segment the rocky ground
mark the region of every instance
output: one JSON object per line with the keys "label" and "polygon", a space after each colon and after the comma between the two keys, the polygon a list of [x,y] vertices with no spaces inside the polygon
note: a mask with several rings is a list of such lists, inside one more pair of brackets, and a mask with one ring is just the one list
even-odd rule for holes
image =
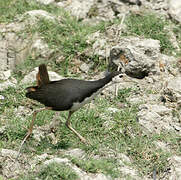
{"label": "rocky ground", "polygon": [[[50,0],[13,1],[9,0],[1,6],[5,9],[1,12],[0,25],[0,112],[0,179],[79,179],[83,180],[136,179],[162,179],[177,180],[181,179],[181,63],[180,54],[181,28],[181,2],[174,0],[118,0],[91,0],[87,1],[77,0],[60,1]],[[24,89],[29,85],[35,84],[36,74],[38,70],[37,66],[42,62],[48,64],[49,75],[51,80],[58,80],[68,76],[86,79],[98,79],[103,76],[106,69],[111,71],[119,69],[130,77],[130,82],[122,82],[105,90],[95,101],[85,107],[73,117],[72,123],[83,135],[91,141],[91,145],[83,145],[64,126],[66,113],[43,112],[37,118],[37,123],[32,136],[25,145],[19,158],[16,159],[21,141],[26,133],[26,128],[31,120],[33,109],[40,107],[42,105],[26,99]]]}

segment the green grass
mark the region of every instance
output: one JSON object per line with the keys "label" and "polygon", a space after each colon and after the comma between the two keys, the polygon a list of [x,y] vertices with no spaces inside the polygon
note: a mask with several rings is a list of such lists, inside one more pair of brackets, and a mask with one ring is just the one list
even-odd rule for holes
{"label": "green grass", "polygon": [[[166,133],[166,136],[161,134],[146,135],[142,130],[142,128],[137,121],[138,105],[130,105],[126,98],[136,91],[134,89],[126,88],[118,92],[118,97],[110,101],[103,98],[98,98],[93,102],[96,106],[92,109],[88,109],[88,105],[73,114],[71,120],[73,128],[74,128],[92,144],[88,145],[80,143],[80,141],[64,124],[66,120],[63,116],[67,116],[67,112],[61,114],[59,118],[62,123],[57,128],[55,135],[58,140],[57,144],[53,144],[47,135],[39,143],[32,137],[27,141],[22,150],[22,153],[32,155],[32,147],[34,150],[34,154],[39,154],[48,153],[54,155],[58,155],[59,150],[71,148],[79,148],[85,151],[87,155],[86,160],[81,160],[73,159],[72,162],[84,170],[93,173],[101,172],[115,178],[121,176],[118,171],[119,167],[119,154],[124,153],[131,159],[131,163],[127,163],[134,168],[136,167],[141,176],[153,174],[152,173],[155,167],[159,176],[168,169],[168,160],[171,154],[160,149],[155,146],[155,141],[159,140],[171,144],[173,150],[176,154],[180,154],[181,148],[179,144],[180,138],[177,134]],[[1,120],[1,125],[6,125],[6,129],[0,138],[0,148],[8,148],[18,150],[20,144],[26,133],[25,127],[28,127],[32,119],[32,115],[26,115],[23,120],[18,117],[14,116],[14,109],[21,105],[28,108],[37,109],[41,106],[38,103],[34,105],[24,97],[24,92],[23,90],[26,85],[15,88],[10,88],[2,93],[5,98],[0,114],[7,118]],[[50,123],[54,115],[54,111],[43,111],[38,114],[35,122],[35,126],[43,126]],[[115,113],[111,113],[106,109],[109,107],[116,107],[119,102],[127,104],[127,106]],[[101,158],[99,159],[91,158],[97,155]],[[115,155],[108,158],[110,153]],[[45,133],[48,133],[49,129],[47,129]]]}
{"label": "green grass", "polygon": [[79,179],[78,175],[68,166],[63,164],[53,163],[50,164],[41,168],[38,172],[34,173],[31,173],[31,172],[26,176],[22,176],[22,178],[17,178],[20,180],[22,179],[25,180],[40,179],[53,180],[57,179],[66,180],[75,180]]}
{"label": "green grass", "polygon": [[142,14],[140,15],[134,14],[129,15],[125,22],[127,26],[128,30],[124,35],[132,35],[141,36],[147,38],[155,39],[160,41],[161,48],[161,52],[169,54],[174,50],[173,46],[170,41],[169,39],[170,37],[166,29],[165,28],[168,24],[168,22],[162,18],[158,17],[157,15],[148,13],[144,13],[144,15]]}
{"label": "green grass", "polygon": [[[78,138],[64,125],[68,114],[67,112],[62,112],[58,118],[61,122],[59,127],[56,127],[55,136],[58,140],[57,144],[53,144],[51,139],[47,135],[51,129],[45,129],[45,135],[39,143],[31,136],[22,149],[22,153],[28,156],[40,155],[46,153],[56,156],[60,155],[59,151],[68,149],[79,148],[85,151],[86,155],[86,159],[80,159],[69,157],[71,162],[83,170],[90,173],[103,173],[114,178],[122,176],[119,171],[120,162],[119,155],[123,153],[129,157],[132,162],[125,162],[125,164],[137,169],[140,176],[151,175],[155,168],[159,177],[168,169],[170,153],[161,149],[156,147],[155,142],[160,141],[169,144],[169,148],[177,155],[181,155],[180,136],[172,132],[163,132],[159,134],[145,134],[137,119],[138,104],[133,105],[129,103],[128,99],[131,95],[136,93],[138,89],[126,88],[119,91],[117,98],[97,98],[94,102],[95,106],[91,108],[87,105],[73,114],[71,118],[72,126],[91,143],[88,145],[82,144]],[[96,69],[103,70],[106,68],[104,60],[100,60],[98,56],[89,57],[84,54],[84,50],[90,46],[86,41],[88,35],[97,31],[104,32],[108,26],[120,22],[116,20],[112,22],[102,22],[96,25],[89,26],[75,19],[62,9],[57,8],[53,5],[41,5],[35,1],[15,0],[9,0],[5,1],[0,1],[0,23],[8,23],[13,21],[16,15],[20,15],[30,10],[39,9],[43,9],[59,18],[54,23],[45,19],[40,19],[36,26],[32,27],[27,27],[25,32],[19,33],[23,36],[30,36],[36,33],[40,34],[49,47],[53,52],[50,58],[46,61],[37,55],[34,56],[30,54],[27,58],[24,64],[18,65],[13,75],[19,82],[22,78],[36,67],[43,62],[48,63],[52,70],[64,75],[68,75],[70,70],[74,65],[74,59],[78,58],[82,61],[89,63],[90,61],[94,63],[92,71]],[[0,137],[0,148],[6,148],[18,150],[20,144],[26,133],[32,119],[32,114],[23,114],[17,117],[15,110],[18,106],[23,106],[30,111],[42,107],[39,103],[33,103],[25,97],[25,88],[29,85],[17,85],[17,88],[10,88],[0,93],[6,98],[1,101],[0,114],[2,118],[0,120],[0,127],[5,125],[6,129]],[[128,28],[126,35],[133,35],[156,39],[160,40],[162,53],[170,53],[173,49],[169,40],[169,36],[164,27],[169,24],[163,19],[152,14],[138,15],[131,14],[125,21]],[[22,179],[69,179],[67,180],[79,179],[70,167],[57,164],[52,164],[38,170],[36,174],[31,169],[29,175],[22,175]],[[43,111],[38,114],[35,123],[35,129],[50,124],[54,115],[54,111]],[[93,6],[88,16],[96,16],[97,9]],[[181,39],[179,27],[174,29],[174,33],[178,35],[178,40]],[[108,107],[118,108],[118,111],[114,113],[107,111]],[[63,61],[59,62],[57,60],[58,56],[63,56]],[[125,104],[122,109],[119,109],[119,103]],[[151,90],[148,93],[154,94]]]}
{"label": "green grass", "polygon": [[93,159],[81,160],[76,158],[72,158],[72,160],[71,160],[73,164],[74,164],[85,171],[85,172],[94,173],[102,173],[108,175],[109,175],[113,178],[118,178],[120,175],[118,168],[117,170],[118,164],[115,160],[107,159]]}
{"label": "green grass", "polygon": [[8,23],[13,21],[17,15],[21,15],[26,12],[28,11],[35,10],[44,10],[50,13],[55,14],[55,15],[60,13],[62,10],[58,8],[54,5],[52,4],[48,5],[44,5],[34,0],[30,1],[24,0],[5,0],[7,1],[1,0],[0,3],[0,23]]}
{"label": "green grass", "polygon": [[[9,0],[5,1],[0,1],[0,23],[8,23],[13,21],[16,16],[21,15],[26,12],[32,10],[36,10],[41,9],[46,11],[54,15],[58,19],[53,22],[46,19],[40,19],[36,26],[31,27],[31,25],[27,25],[27,27],[24,31],[17,34],[23,38],[28,37],[33,37],[34,33],[35,34],[39,33],[44,40],[53,51],[47,62],[53,67],[55,71],[60,72],[58,73],[66,75],[69,73],[69,69],[74,66],[74,62],[73,62],[75,58],[81,58],[85,61],[89,61],[91,59],[92,62],[96,61],[95,62],[93,70],[98,68],[103,69],[99,67],[104,67],[105,61],[99,61],[99,57],[88,57],[84,56],[84,50],[90,46],[92,46],[86,42],[88,35],[99,30],[100,32],[104,32],[106,28],[112,24],[111,22],[101,22],[96,25],[89,25],[85,24],[73,17],[67,12],[61,8],[57,8],[54,4],[47,5],[39,4],[38,2],[34,1],[29,2],[25,0]],[[23,68],[21,67],[26,67],[26,69],[29,73],[29,69],[37,66],[41,62],[45,62],[45,60],[38,56],[38,54],[34,56],[30,55],[26,60],[24,65],[19,65],[16,70],[22,78],[25,72],[21,74]],[[59,62],[58,63],[57,58],[61,56],[63,55],[63,61]]]}
{"label": "green grass", "polygon": [[99,57],[95,56],[96,57],[90,57],[84,56],[84,50],[90,46],[86,41],[89,34],[93,33],[99,30],[104,31],[106,27],[111,25],[110,23],[102,22],[99,24],[95,26],[88,26],[88,25],[78,21],[77,20],[66,13],[64,13],[64,15],[61,21],[62,22],[54,22],[47,20],[43,19],[39,22],[37,27],[32,31],[39,32],[44,39],[44,40],[54,52],[51,57],[52,61],[56,62],[56,58],[61,55],[65,56],[64,57],[64,60],[56,63],[56,66],[61,67],[61,74],[67,75],[68,73],[68,69],[72,69],[70,68],[74,66],[74,58],[79,58],[86,62],[86,61],[90,61],[94,62],[94,66],[93,69],[99,68],[105,65],[105,61],[99,61]]}

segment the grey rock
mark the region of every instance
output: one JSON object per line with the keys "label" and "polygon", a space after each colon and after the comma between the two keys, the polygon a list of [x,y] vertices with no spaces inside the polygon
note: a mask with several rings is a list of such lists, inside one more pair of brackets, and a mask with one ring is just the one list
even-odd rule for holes
{"label": "grey rock", "polygon": [[[12,30],[16,27],[13,27],[9,30],[8,26],[4,25],[5,30],[4,35],[1,39],[0,37],[0,61],[1,67],[0,65],[0,70],[14,69],[16,65],[22,62],[23,62],[29,51],[28,46],[29,48],[29,44],[26,42],[29,40],[24,40],[19,37],[16,34],[17,30],[14,34]],[[14,24],[14,26],[17,26],[19,24]]]}
{"label": "grey rock", "polygon": [[91,177],[87,178],[82,177],[81,180],[110,180],[113,178],[106,177],[104,174],[100,173],[98,174],[97,174]]}
{"label": "grey rock", "polygon": [[43,153],[45,154],[38,155],[34,157],[33,161],[35,161],[37,163],[41,162],[46,160],[49,156],[47,153]]}
{"label": "grey rock", "polygon": [[67,165],[70,167],[79,175],[80,179],[81,180],[110,180],[112,179],[105,176],[105,175],[101,173],[93,174],[89,173],[89,174],[83,171],[81,170],[83,169],[81,169],[76,166],[72,164],[71,163],[69,159],[65,158],[56,158],[56,157],[49,160],[47,160],[42,164],[47,165],[48,165],[52,163],[58,163],[62,164]]}
{"label": "grey rock", "polygon": [[51,71],[48,71],[49,76],[51,81],[55,81],[59,80],[64,79],[64,78],[55,72]]}
{"label": "grey rock", "polygon": [[48,137],[52,144],[56,145],[58,143],[58,139],[56,137],[54,133],[50,133],[47,135],[45,136]]}
{"label": "grey rock", "polygon": [[149,9],[153,11],[154,12],[158,13],[167,17],[168,17],[168,12],[167,12],[169,8],[168,1],[170,0],[155,0],[157,1],[153,0],[148,0],[150,1],[145,0],[141,0],[142,2],[143,7],[146,7],[144,8]]}
{"label": "grey rock", "polygon": [[166,143],[165,143],[161,141],[156,141],[155,144],[157,148],[161,148],[163,151],[167,152],[171,152],[169,148]]}
{"label": "grey rock", "polygon": [[33,130],[32,135],[33,133],[33,138],[37,140],[38,142],[42,142],[40,141],[45,138],[45,132],[40,129],[36,129],[38,128],[34,129]]}
{"label": "grey rock", "polygon": [[150,105],[148,108],[149,110],[150,108],[152,112],[153,111],[160,115],[161,116],[167,115],[171,114],[172,110],[163,105],[159,105],[155,104],[154,105]]}
{"label": "grey rock", "polygon": [[[27,57],[30,54],[31,48],[32,43],[34,39],[34,35],[26,36],[26,38],[23,37],[23,31],[27,26],[31,26],[31,27],[37,23],[42,17],[51,21],[55,21],[56,18],[47,12],[42,10],[31,10],[33,11],[29,11],[18,17],[16,21],[12,23],[8,24],[1,24],[0,27],[0,61],[1,67],[0,65],[0,70],[6,70],[11,69],[12,71],[15,67],[15,66],[23,62]],[[18,32],[22,31],[21,32],[21,33]],[[45,49],[44,52],[45,54]]]}
{"label": "grey rock", "polygon": [[35,0],[38,2],[42,4],[47,5],[52,3],[56,1],[54,0]]}
{"label": "grey rock", "polygon": [[169,3],[168,8],[169,6],[169,14],[170,14],[172,18],[181,23],[181,1],[175,0],[170,0]]}
{"label": "grey rock", "polygon": [[2,156],[7,157],[5,156],[9,156],[13,158],[16,158],[18,154],[18,152],[10,149],[1,149],[0,153],[1,155]]}
{"label": "grey rock", "polygon": [[110,107],[106,110],[112,113],[120,112],[119,111],[119,109]]}
{"label": "grey rock", "polygon": [[[35,39],[31,47],[31,53],[36,55],[33,56],[38,56],[45,58],[48,58],[51,54],[53,51],[54,50],[50,50],[47,44],[40,39],[36,39],[36,41]],[[35,58],[37,57],[33,57]]]}
{"label": "grey rock", "polygon": [[[36,75],[38,72],[38,68],[35,68],[34,71],[31,72],[24,77],[20,82],[20,84],[34,83],[32,82],[36,81]],[[51,81],[54,81],[63,79],[62,76],[61,76],[54,72],[50,71],[48,73]]]}
{"label": "grey rock", "polygon": [[16,85],[9,80],[6,81],[2,83],[0,83],[0,91],[3,91],[9,88],[10,87],[16,87]]}
{"label": "grey rock", "polygon": [[181,170],[180,172],[181,166],[181,156],[179,156],[173,155],[170,159],[172,164],[171,168],[171,172],[169,176],[169,180],[176,180],[179,179],[177,180],[181,179]]}
{"label": "grey rock", "polygon": [[176,76],[178,77],[171,78],[167,81],[167,85],[164,89],[163,92],[166,97],[172,102],[176,102],[179,101],[177,102],[181,101],[181,78],[180,76]]}
{"label": "grey rock", "polygon": [[82,65],[81,63],[80,70],[83,72],[88,73],[89,69],[90,68],[88,64],[84,63]]}
{"label": "grey rock", "polygon": [[[0,65],[1,63],[0,70],[4,71],[9,69],[13,70],[17,64],[18,64],[24,61],[29,53],[30,38],[32,37],[28,37],[27,39],[24,39],[18,35],[17,34],[21,29],[22,31],[22,26],[18,23],[12,23],[8,25],[0,25]],[[2,33],[5,34],[1,37]]]}
{"label": "grey rock", "polygon": [[147,104],[143,105],[145,106],[141,105],[140,110],[137,115],[139,123],[143,126],[146,131],[147,132],[152,133],[154,132],[159,133],[164,130],[173,130],[175,129],[171,126],[172,122],[172,119],[171,110],[167,108],[162,105],[154,105]]}
{"label": "grey rock", "polygon": [[6,128],[6,126],[2,126],[1,128],[0,126],[0,135],[1,135],[5,132]]}
{"label": "grey rock", "polygon": [[100,56],[104,58],[108,57],[110,52],[110,47],[107,42],[106,39],[98,39],[94,42],[93,47],[95,56],[96,55]]}
{"label": "grey rock", "polygon": [[30,110],[30,109],[23,106],[18,106],[18,108],[15,108],[14,113],[15,113],[17,117],[20,117],[23,121],[24,119],[22,118],[25,118],[33,112]]}
{"label": "grey rock", "polygon": [[47,165],[48,165],[52,163],[62,163],[66,164],[70,162],[67,158],[53,158],[49,160],[47,160],[42,164]]}
{"label": "grey rock", "polygon": [[143,179],[138,176],[138,172],[134,169],[128,166],[123,166],[119,168],[119,172],[120,170],[121,174],[124,174],[121,176],[125,177],[129,176],[131,179],[135,180],[139,180]]}
{"label": "grey rock", "polygon": [[84,151],[78,148],[74,149],[72,149],[65,152],[65,155],[69,155],[69,156],[83,159],[85,156],[86,155]]}
{"label": "grey rock", "polygon": [[0,72],[0,80],[6,80],[10,78],[11,74],[11,70],[6,70],[8,71],[4,71]]}
{"label": "grey rock", "polygon": [[27,22],[25,23],[28,23],[32,25],[34,25],[36,23],[42,18],[52,21],[55,21],[56,20],[55,16],[54,16],[51,14],[43,10],[31,10],[33,11],[28,11],[25,13],[24,13],[22,17],[27,19],[26,20]]}
{"label": "grey rock", "polygon": [[87,42],[88,44],[92,44],[93,42],[92,49],[94,50],[89,50],[89,48],[86,52],[85,51],[86,55],[90,56],[93,55],[97,55],[103,58],[108,58],[110,54],[111,45],[110,45],[105,37],[103,37],[103,36],[100,32],[96,32],[91,34],[87,37]]}
{"label": "grey rock", "polygon": [[118,157],[122,160],[127,163],[130,162],[131,162],[130,158],[126,155],[122,153],[121,154],[120,153]]}
{"label": "grey rock", "polygon": [[118,44],[120,45],[115,46],[111,49],[109,61],[109,70],[111,71],[116,70],[120,66],[122,70],[132,77],[138,78],[142,78],[146,76],[151,72],[155,72],[155,64],[158,59],[160,52],[160,44],[158,40],[147,39],[143,39],[131,37],[129,38],[125,38]]}
{"label": "grey rock", "polygon": [[120,11],[120,3],[117,1],[111,2],[113,1],[109,1],[105,0],[107,1],[102,1],[102,2],[97,4],[98,12],[98,16],[95,18],[99,20],[99,21],[102,20],[109,20],[111,21],[114,17],[115,19],[115,11],[121,12]]}
{"label": "grey rock", "polygon": [[4,100],[6,98],[2,95],[0,95],[0,100]]}
{"label": "grey rock", "polygon": [[74,0],[69,3],[65,2],[66,3],[59,2],[61,3],[57,3],[58,6],[63,7],[67,10],[74,16],[75,16],[79,19],[82,19],[86,17],[91,7],[94,3],[94,0],[85,1],[83,0]]}

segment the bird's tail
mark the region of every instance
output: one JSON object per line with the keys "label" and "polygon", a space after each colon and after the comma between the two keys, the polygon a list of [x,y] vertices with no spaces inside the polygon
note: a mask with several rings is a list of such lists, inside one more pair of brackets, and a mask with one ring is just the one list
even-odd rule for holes
{"label": "bird's tail", "polygon": [[40,87],[40,86],[48,84],[50,82],[48,73],[47,68],[45,64],[41,64],[39,67],[39,70],[36,76],[37,82],[37,86]]}

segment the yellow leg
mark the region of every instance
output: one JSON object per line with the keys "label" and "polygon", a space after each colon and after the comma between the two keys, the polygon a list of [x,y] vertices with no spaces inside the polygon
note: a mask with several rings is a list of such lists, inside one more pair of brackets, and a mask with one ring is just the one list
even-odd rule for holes
{"label": "yellow leg", "polygon": [[70,118],[73,113],[74,112],[70,111],[68,117],[68,118],[66,122],[66,126],[77,136],[78,136],[81,141],[82,142],[86,144],[87,142],[85,138],[80,135],[77,131],[74,130],[76,129],[73,129],[70,122]]}
{"label": "yellow leg", "polygon": [[18,153],[17,157],[15,158],[18,159],[21,151],[22,147],[26,141],[30,136],[32,133],[34,123],[37,113],[41,111],[51,109],[50,107],[45,107],[47,108],[42,108],[34,111],[32,120],[29,128],[27,134],[21,143]]}

